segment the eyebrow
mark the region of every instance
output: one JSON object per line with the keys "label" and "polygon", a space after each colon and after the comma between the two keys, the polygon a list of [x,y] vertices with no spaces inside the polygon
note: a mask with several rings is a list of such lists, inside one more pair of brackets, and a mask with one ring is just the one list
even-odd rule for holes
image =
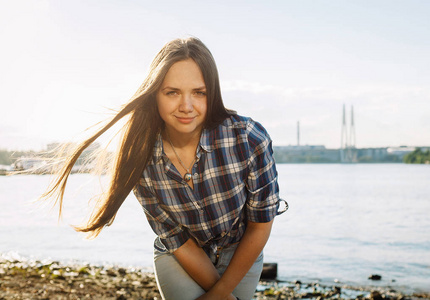
{"label": "eyebrow", "polygon": [[[167,86],[161,89],[162,91],[168,89],[177,91],[175,90],[181,90],[178,88],[173,87]],[[202,87],[195,88],[192,90],[205,90],[206,88],[206,86],[202,86]]]}

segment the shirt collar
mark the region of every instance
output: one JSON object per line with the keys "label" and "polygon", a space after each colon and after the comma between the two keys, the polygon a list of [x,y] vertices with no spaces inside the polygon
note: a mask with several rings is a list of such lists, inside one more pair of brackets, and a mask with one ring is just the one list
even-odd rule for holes
{"label": "shirt collar", "polygon": [[214,130],[204,129],[202,132],[200,140],[200,146],[204,151],[208,152],[212,152],[216,147],[215,148],[214,137]]}
{"label": "shirt collar", "polygon": [[154,145],[153,154],[153,161],[155,165],[159,160],[163,158],[164,153],[162,139],[161,133],[158,133],[158,135]]}
{"label": "shirt collar", "polygon": [[[200,139],[199,145],[203,150],[207,152],[211,152],[216,148],[213,141],[214,141],[214,134],[213,130],[207,129],[203,129]],[[165,155],[163,146],[162,137],[161,133],[158,133],[158,135],[154,145],[153,156],[153,160],[154,164],[158,163]]]}

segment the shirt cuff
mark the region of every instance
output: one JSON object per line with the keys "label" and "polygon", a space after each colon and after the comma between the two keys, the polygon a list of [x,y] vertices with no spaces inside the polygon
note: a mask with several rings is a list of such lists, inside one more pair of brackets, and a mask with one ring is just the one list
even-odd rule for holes
{"label": "shirt cuff", "polygon": [[165,247],[168,252],[172,253],[184,244],[190,238],[190,234],[185,230],[183,230],[178,233],[172,236],[170,236],[166,238],[160,238],[160,240]]}
{"label": "shirt cuff", "polygon": [[264,186],[254,191],[248,190],[249,194],[249,198],[247,201],[247,217],[249,221],[259,223],[263,223],[271,221],[277,214],[279,203],[280,197],[279,199],[277,180],[276,178]]}
{"label": "shirt cuff", "polygon": [[264,223],[269,222],[277,215],[278,205],[278,199],[277,195],[272,195],[271,197],[267,198],[266,199],[266,200],[268,204],[264,206],[259,206],[257,207],[248,205],[247,208],[247,219],[252,222],[259,223]]}

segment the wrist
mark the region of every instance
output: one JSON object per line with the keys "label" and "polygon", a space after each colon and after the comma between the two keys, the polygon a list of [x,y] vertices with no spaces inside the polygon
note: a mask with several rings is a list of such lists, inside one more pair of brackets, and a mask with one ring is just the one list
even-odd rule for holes
{"label": "wrist", "polygon": [[214,297],[213,299],[235,300],[236,300],[236,298],[231,292],[231,290],[227,289],[227,287],[219,280],[216,284],[212,286],[212,287],[208,292],[208,294],[210,294]]}

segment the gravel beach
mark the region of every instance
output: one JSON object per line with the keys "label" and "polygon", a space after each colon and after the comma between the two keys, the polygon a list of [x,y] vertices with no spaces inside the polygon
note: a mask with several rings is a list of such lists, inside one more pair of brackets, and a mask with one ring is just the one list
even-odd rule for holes
{"label": "gravel beach", "polygon": [[[161,299],[155,281],[154,274],[134,268],[126,268],[88,265],[88,264],[65,265],[58,262],[26,261],[16,261],[1,259],[0,264],[0,300],[5,299]],[[275,281],[265,282],[261,281],[254,299],[368,299],[376,300],[391,299],[409,299],[413,300],[422,299],[430,299],[430,294],[415,294],[407,295],[390,289],[378,288],[352,287],[338,285],[334,286],[322,286],[317,283],[303,283],[299,281],[288,283],[280,283]]]}

